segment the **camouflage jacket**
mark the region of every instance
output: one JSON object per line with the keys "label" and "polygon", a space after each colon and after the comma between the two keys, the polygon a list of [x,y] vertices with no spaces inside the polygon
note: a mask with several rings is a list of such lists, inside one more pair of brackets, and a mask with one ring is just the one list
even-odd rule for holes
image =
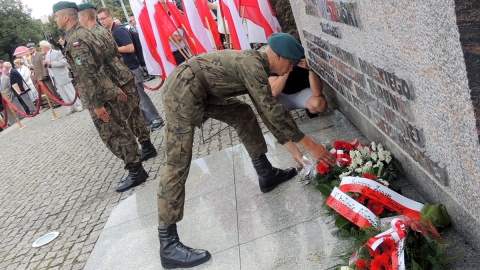
{"label": "camouflage jacket", "polygon": [[124,85],[134,78],[134,76],[130,69],[127,66],[123,64],[122,57],[118,50],[118,46],[113,37],[108,30],[96,23],[92,29],[92,30],[97,37],[106,45],[102,47],[104,54],[104,62],[105,70],[110,79],[114,82],[114,84],[120,87]]}
{"label": "camouflage jacket", "polygon": [[293,141],[298,142],[304,137],[304,133],[299,130],[292,116],[284,106],[278,102],[272,94],[265,68],[270,66],[266,53],[262,53],[255,50],[222,50],[217,52],[205,53],[197,56],[197,61],[205,76],[209,86],[205,94],[221,97],[235,96],[248,93],[252,100],[257,103],[258,107],[270,121],[272,125]]}
{"label": "camouflage jacket", "polygon": [[102,43],[98,41],[95,35],[91,31],[84,27],[79,22],[66,32],[66,42],[65,55],[69,63],[75,79],[78,84],[79,92],[80,96],[85,107],[89,109],[94,108],[102,108],[107,101],[114,99],[118,96],[116,89],[111,80],[107,77],[103,67],[103,62],[104,58],[102,48]]}

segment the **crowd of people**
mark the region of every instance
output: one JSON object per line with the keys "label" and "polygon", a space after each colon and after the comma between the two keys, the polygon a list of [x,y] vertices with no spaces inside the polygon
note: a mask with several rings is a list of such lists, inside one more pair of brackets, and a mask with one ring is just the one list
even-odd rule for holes
{"label": "crowd of people", "polygon": [[[220,50],[193,56],[184,53],[184,35],[180,30],[171,39],[170,47],[179,66],[166,78],[161,90],[165,122],[142,86],[144,73],[135,38],[136,27],[135,16],[129,19],[129,29],[117,23],[109,9],[96,7],[88,3],[77,4],[72,2],[61,1],[52,6],[58,28],[66,31],[66,37],[59,40],[56,51],[48,41],[39,41],[40,52],[36,51],[35,44],[27,44],[31,56],[28,63],[16,60],[17,70],[12,71],[10,63],[1,61],[2,74],[1,85],[2,95],[18,108],[23,108],[27,114],[35,110],[34,103],[40,100],[35,95],[35,81],[41,81],[50,92],[63,102],[71,104],[67,109],[67,113],[87,109],[101,139],[109,150],[123,162],[128,174],[120,183],[115,191],[122,192],[144,183],[149,176],[141,163],[158,155],[150,137],[150,132],[165,126],[165,154],[158,191],[158,235],[160,243],[160,257],[163,268],[171,268],[196,266],[209,260],[211,256],[208,251],[187,247],[180,241],[176,224],[182,220],[185,197],[185,186],[191,162],[194,129],[210,118],[224,122],[233,127],[251,158],[253,166],[257,172],[260,191],[266,193],[294,177],[297,173],[295,168],[281,169],[273,167],[266,156],[267,146],[252,107],[234,96],[248,94],[267,128],[288,151],[294,161],[301,164],[303,155],[296,144],[301,145],[317,160],[327,165],[334,165],[336,158],[322,145],[305,135],[297,126],[289,111],[293,109],[304,109],[309,117],[314,117],[327,110],[327,102],[323,94],[322,81],[311,69],[305,59],[304,50],[298,38],[286,33],[275,33],[270,36],[265,50]],[[81,100],[75,101],[75,88],[72,83],[72,78]],[[16,92],[15,83],[20,90]]]}

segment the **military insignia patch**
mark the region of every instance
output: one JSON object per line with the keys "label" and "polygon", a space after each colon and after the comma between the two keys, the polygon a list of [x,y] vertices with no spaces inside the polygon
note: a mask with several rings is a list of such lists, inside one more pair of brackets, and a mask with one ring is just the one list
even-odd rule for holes
{"label": "military insignia patch", "polygon": [[73,47],[77,47],[81,44],[77,41],[72,43]]}
{"label": "military insignia patch", "polygon": [[80,65],[78,66],[82,65],[82,61],[80,57],[77,57],[75,60],[76,65]]}

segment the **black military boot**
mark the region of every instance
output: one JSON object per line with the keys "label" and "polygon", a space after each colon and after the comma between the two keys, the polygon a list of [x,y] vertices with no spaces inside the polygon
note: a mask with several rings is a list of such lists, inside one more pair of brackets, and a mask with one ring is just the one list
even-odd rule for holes
{"label": "black military boot", "polygon": [[148,140],[146,141],[141,143],[141,160],[142,162],[157,156],[157,152],[150,140]]}
{"label": "black military boot", "polygon": [[160,256],[162,267],[166,269],[171,269],[179,267],[183,268],[187,268],[196,266],[201,264],[207,261],[211,258],[211,254],[207,250],[193,249],[182,244],[179,239],[177,231],[176,224],[173,224],[163,228],[159,227],[158,230],[158,234],[160,242]]}
{"label": "black military boot", "polygon": [[260,189],[264,194],[274,189],[279,184],[289,180],[294,177],[297,173],[296,169],[292,167],[285,170],[280,169],[273,167],[267,158],[265,154],[263,154],[256,158],[252,158],[252,162],[255,169],[259,178],[259,183]]}
{"label": "black military boot", "polygon": [[135,165],[133,165],[128,169],[129,173],[126,179],[117,187],[116,191],[119,192],[123,192],[128,190],[145,182],[148,177],[148,174],[144,169],[140,162],[139,164]]}

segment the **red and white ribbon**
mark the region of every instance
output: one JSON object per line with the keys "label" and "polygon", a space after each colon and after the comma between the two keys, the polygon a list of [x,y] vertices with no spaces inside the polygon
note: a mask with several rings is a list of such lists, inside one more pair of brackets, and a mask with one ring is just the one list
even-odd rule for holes
{"label": "red and white ribbon", "polygon": [[380,225],[379,220],[375,214],[366,207],[356,201],[336,187],[332,191],[329,198],[327,200],[326,204],[336,211],[351,222],[360,227],[366,227],[373,226],[380,230]]}
{"label": "red and white ribbon", "polygon": [[394,218],[390,223],[391,228],[383,232],[368,240],[367,244],[372,250],[376,250],[386,239],[391,239],[395,241],[395,248],[391,254],[392,264],[392,270],[405,270],[404,255],[404,242],[407,231],[407,226],[404,220],[400,218]]}
{"label": "red and white ribbon", "polygon": [[377,201],[392,211],[411,217],[419,217],[422,209],[424,205],[403,196],[395,192],[377,181],[359,177],[343,177],[339,189],[344,192],[352,192],[362,194],[369,198]]}

